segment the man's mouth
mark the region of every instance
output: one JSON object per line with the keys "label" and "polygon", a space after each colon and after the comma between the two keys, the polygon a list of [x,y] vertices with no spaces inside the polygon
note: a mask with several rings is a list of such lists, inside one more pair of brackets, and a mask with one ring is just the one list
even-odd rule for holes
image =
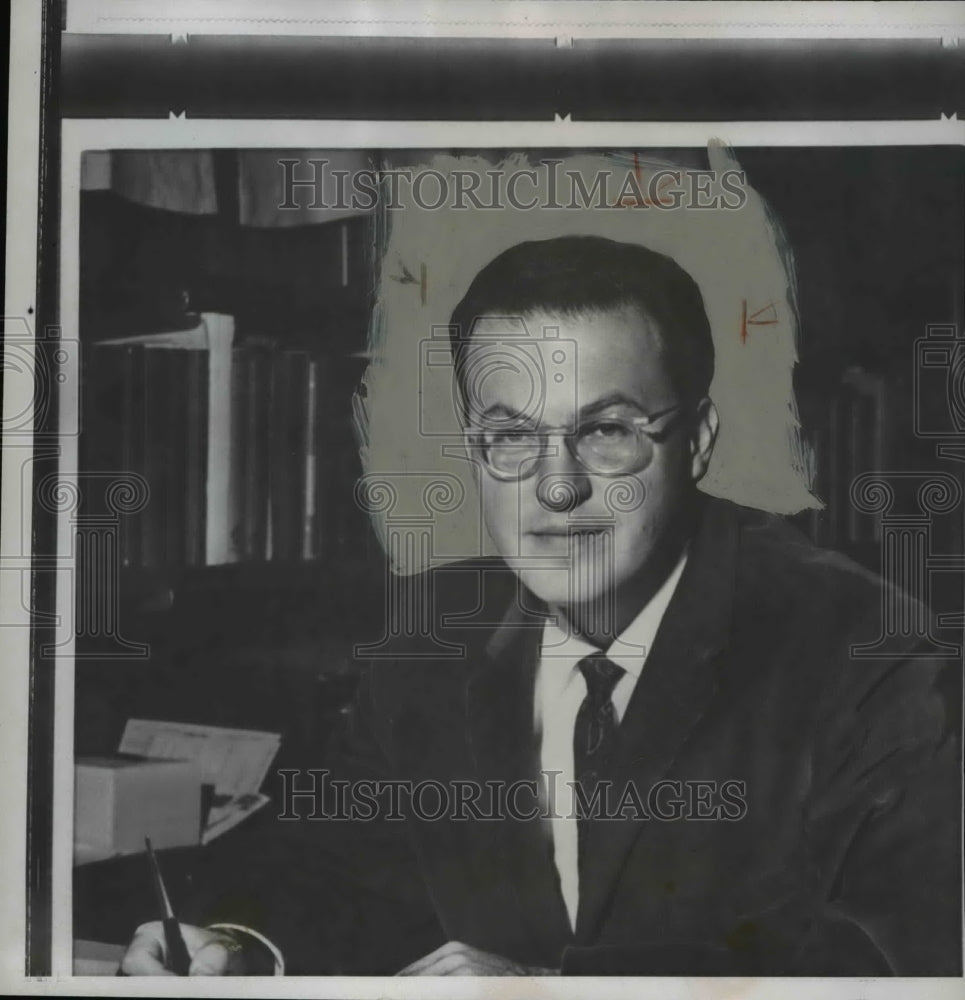
{"label": "man's mouth", "polygon": [[583,525],[572,524],[562,527],[550,527],[531,529],[526,534],[536,538],[567,538],[573,536],[598,536],[603,534],[608,530],[608,526],[595,525],[591,524]]}

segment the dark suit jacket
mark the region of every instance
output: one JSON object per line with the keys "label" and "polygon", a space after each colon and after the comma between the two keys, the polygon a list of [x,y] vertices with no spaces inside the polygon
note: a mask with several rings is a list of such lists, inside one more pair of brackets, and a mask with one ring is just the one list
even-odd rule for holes
{"label": "dark suit jacket", "polygon": [[[233,911],[276,938],[293,972],[390,973],[447,940],[457,940],[530,964],[576,973],[663,975],[959,975],[961,970],[959,666],[915,656],[915,639],[897,639],[891,656],[854,660],[849,646],[873,641],[881,631],[882,582],[847,559],[815,547],[776,517],[709,499],[687,565],[621,723],[619,748],[607,778],[635,784],[643,799],[659,780],[741,782],[747,811],[741,818],[597,821],[590,823],[575,933],[569,927],[544,824],[537,820],[308,819],[313,802],[301,800],[301,820],[280,821],[261,849],[272,878],[235,894]],[[539,767],[533,727],[533,681],[541,632],[540,607],[500,563],[465,563],[413,582],[413,593],[434,601],[435,641],[462,647],[432,659],[425,639],[411,638],[368,666],[333,753],[314,766],[331,768],[331,777],[481,782],[533,779]]]}

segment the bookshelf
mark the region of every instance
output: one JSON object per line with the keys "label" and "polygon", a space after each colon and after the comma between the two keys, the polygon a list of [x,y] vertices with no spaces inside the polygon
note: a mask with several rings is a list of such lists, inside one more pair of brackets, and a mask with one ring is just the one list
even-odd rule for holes
{"label": "bookshelf", "polygon": [[[356,217],[280,229],[244,227],[228,214],[192,214],[146,206],[101,189],[81,193],[81,425],[79,479],[116,472],[141,477],[150,490],[143,508],[116,518],[117,606],[108,612],[127,645],[142,644],[148,655],[115,655],[100,636],[78,631],[75,710],[77,753],[111,750],[126,719],[136,715],[282,731],[284,755],[319,743],[352,685],[352,647],[379,618],[386,564],[366,514],[354,503],[354,483],[361,471],[353,420],[352,393],[364,371],[367,330],[372,298],[372,218]],[[104,489],[83,490],[77,530],[106,513]],[[99,600],[91,583],[80,584],[78,601]],[[78,581],[94,578],[79,564]],[[78,563],[90,557],[79,545]]]}
{"label": "bookshelf", "polygon": [[326,536],[325,509],[338,498],[331,497],[332,466],[352,444],[332,431],[339,414],[331,414],[330,368],[323,353],[289,349],[275,341],[233,346],[233,317],[205,312],[195,328],[178,333],[145,335],[102,341],[91,348],[85,365],[84,469],[108,475],[118,469],[142,478],[149,498],[144,508],[121,519],[118,556],[124,568],[156,569],[278,560],[293,561],[319,558],[336,544]]}
{"label": "bookshelf", "polygon": [[862,474],[884,469],[890,443],[888,382],[882,374],[852,364],[843,370],[825,392],[820,407],[814,407],[807,426],[807,439],[813,455],[814,467],[814,493],[825,503],[825,509],[809,511],[801,520],[811,539],[821,546],[845,551],[861,562],[873,567],[880,538],[880,525],[876,516],[859,511],[850,498],[852,483]]}
{"label": "bookshelf", "polygon": [[83,193],[81,286],[82,402],[81,472],[126,472],[143,478],[151,493],[144,509],[121,519],[120,560],[125,570],[171,570],[228,563],[338,559],[369,540],[353,508],[351,485],[359,472],[350,396],[361,375],[371,294],[371,219],[363,217],[282,230],[245,229],[219,216],[194,216],[142,206],[103,191]]}

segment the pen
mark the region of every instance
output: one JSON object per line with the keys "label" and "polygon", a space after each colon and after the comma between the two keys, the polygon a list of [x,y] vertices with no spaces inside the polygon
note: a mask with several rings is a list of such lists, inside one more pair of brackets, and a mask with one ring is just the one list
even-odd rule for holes
{"label": "pen", "polygon": [[173,911],[149,837],[145,837],[146,849],[151,869],[153,883],[159,909],[161,913],[166,947],[166,965],[169,970],[179,976],[187,976],[190,965],[190,958],[176,917]]}

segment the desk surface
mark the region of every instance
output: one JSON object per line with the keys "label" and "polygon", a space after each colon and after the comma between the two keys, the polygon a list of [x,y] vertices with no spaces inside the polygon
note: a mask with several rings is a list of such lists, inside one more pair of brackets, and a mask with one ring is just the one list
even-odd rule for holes
{"label": "desk surface", "polygon": [[73,958],[72,971],[75,976],[115,976],[125,949],[120,945],[82,939],[75,939],[73,943]]}

